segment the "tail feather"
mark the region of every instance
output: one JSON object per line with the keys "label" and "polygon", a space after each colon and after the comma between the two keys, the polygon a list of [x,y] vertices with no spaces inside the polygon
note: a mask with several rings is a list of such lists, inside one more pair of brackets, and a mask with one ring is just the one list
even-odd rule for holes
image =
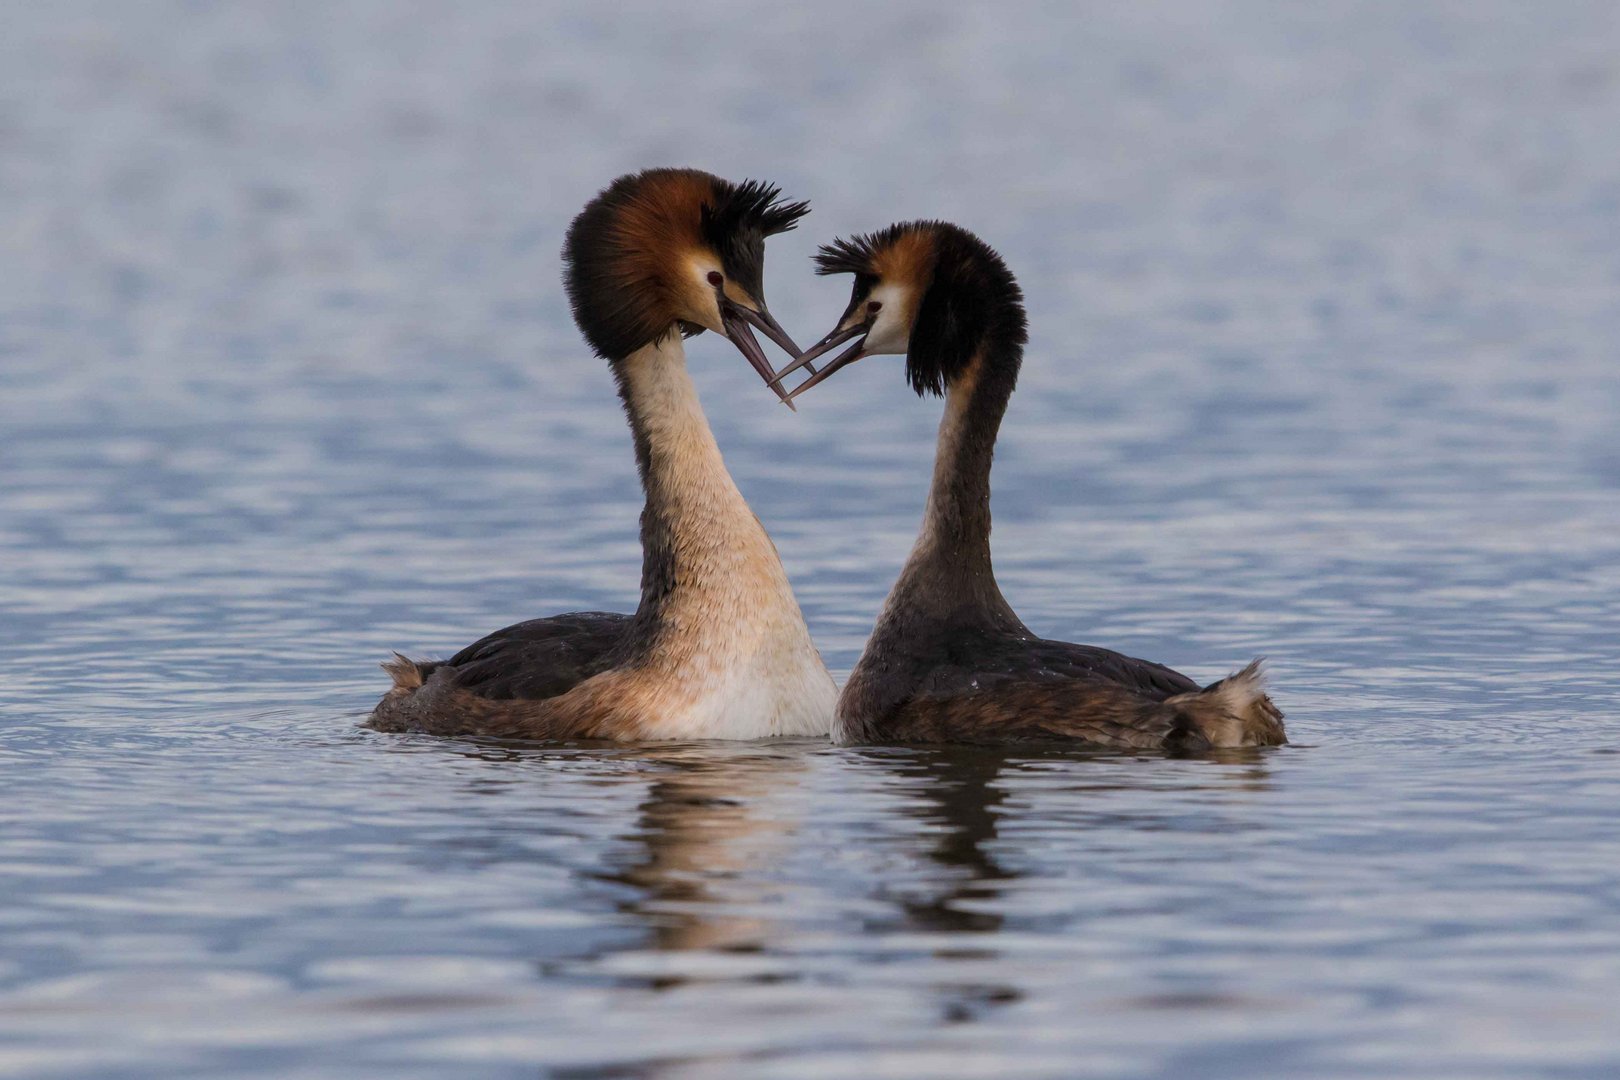
{"label": "tail feather", "polygon": [[1287,742],[1282,713],[1265,693],[1265,675],[1262,668],[1263,658],[1257,658],[1241,670],[1198,691],[1171,697],[1164,703],[1178,710],[1177,723],[1169,741],[1191,748],[1281,745]]}
{"label": "tail feather", "polygon": [[393,681],[393,691],[410,691],[420,688],[436,665],[431,662],[422,662],[414,661],[395,651],[392,659],[381,663],[381,668],[388,673]]}

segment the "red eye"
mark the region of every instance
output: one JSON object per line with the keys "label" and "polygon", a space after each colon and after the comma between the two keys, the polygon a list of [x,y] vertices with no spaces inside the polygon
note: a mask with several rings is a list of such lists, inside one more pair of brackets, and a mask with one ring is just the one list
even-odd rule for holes
{"label": "red eye", "polygon": [[710,284],[715,287],[721,287],[724,282],[723,276],[718,272],[711,271],[707,275],[707,279]]}

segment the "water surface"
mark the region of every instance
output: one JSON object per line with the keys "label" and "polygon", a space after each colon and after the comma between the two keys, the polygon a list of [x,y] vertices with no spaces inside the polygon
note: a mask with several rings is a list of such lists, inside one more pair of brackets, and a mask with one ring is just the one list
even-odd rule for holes
{"label": "water surface", "polygon": [[[761,16],[744,6],[740,5],[14,4],[0,46],[0,562],[0,1077],[1612,1076],[1620,1064],[1620,500],[1620,60],[1620,19],[1607,3],[1291,7],[1263,3],[1001,6],[823,4]],[[1156,658],[1206,680],[1267,654],[1294,746],[1211,758],[835,748],[813,742],[604,748],[495,746],[361,731],[388,649],[441,655],[520,617],[634,604],[638,487],[608,373],[579,345],[558,290],[557,249],[571,213],[618,171],[668,162],[773,178],[817,210],[770,250],[772,309],[805,341],[841,311],[846,286],[808,273],[816,242],[914,215],[957,219],[998,245],[1026,285],[1034,334],[995,469],[996,557],[1005,593],[1033,629]],[[737,480],[776,539],[830,666],[849,670],[919,519],[939,405],[910,397],[893,362],[869,360],[789,415],[721,341],[690,346],[698,384]]]}

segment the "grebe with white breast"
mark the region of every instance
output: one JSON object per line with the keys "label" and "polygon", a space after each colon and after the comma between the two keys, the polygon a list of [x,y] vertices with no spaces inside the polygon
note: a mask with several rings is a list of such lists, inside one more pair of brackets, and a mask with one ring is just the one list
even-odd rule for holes
{"label": "grebe with white breast", "polygon": [[564,252],[566,287],[576,322],[589,345],[610,364],[630,425],[645,498],[640,531],[644,551],[639,605],[633,615],[579,612],[519,623],[478,640],[446,661],[415,661],[399,656],[384,665],[395,682],[373,711],[370,726],[381,730],[525,738],[684,739],[826,734],[837,690],[813,644],[777,552],[728,473],[686,370],[683,337],[709,329],[729,339],[769,383],[774,377],[750,323],[797,357],[799,351],[765,307],[762,284],[764,239],[794,227],[808,204],[781,202],[777,188],[753,181],[737,184],[691,169],[655,169],[619,178],[583,209],[569,229]]}

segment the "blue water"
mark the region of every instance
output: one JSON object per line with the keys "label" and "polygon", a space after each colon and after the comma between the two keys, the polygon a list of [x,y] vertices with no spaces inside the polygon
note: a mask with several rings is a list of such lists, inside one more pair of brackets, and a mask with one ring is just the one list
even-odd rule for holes
{"label": "blue water", "polygon": [[[104,3],[7,5],[0,65],[0,1077],[164,1077],[1603,1077],[1620,1071],[1620,20],[1611,3],[863,5]],[[828,328],[848,288],[809,273],[815,243],[915,215],[959,220],[999,246],[1027,289],[1034,335],[995,467],[996,558],[1005,593],[1034,629],[1162,660],[1205,680],[1267,654],[1294,746],[1215,759],[833,748],[817,743],[528,748],[370,734],[357,726],[381,690],[387,650],[441,655],[521,617],[634,604],[638,487],[608,372],[577,341],[557,285],[561,230],[584,199],[621,170],[669,162],[773,179],[816,211],[769,252],[771,307],[802,341]],[[918,523],[939,405],[912,398],[892,361],[868,360],[786,413],[722,341],[692,342],[694,373],[734,475],[776,540],[830,666],[847,673]]]}

